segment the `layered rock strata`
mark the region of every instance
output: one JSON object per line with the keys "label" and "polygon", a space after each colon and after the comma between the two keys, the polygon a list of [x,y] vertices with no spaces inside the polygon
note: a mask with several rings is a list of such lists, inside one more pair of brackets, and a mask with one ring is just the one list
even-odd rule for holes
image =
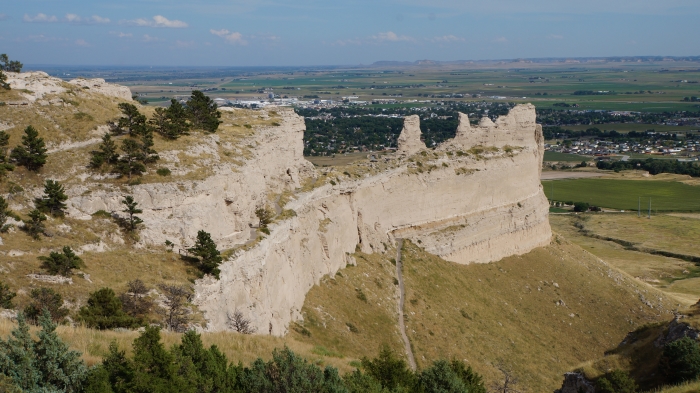
{"label": "layered rock strata", "polygon": [[[536,125],[534,106],[522,104],[495,122],[484,120],[476,127],[471,127],[464,115],[456,138],[440,146],[433,158],[417,167],[413,160],[402,161],[393,169],[355,181],[334,185],[328,184],[301,195],[284,208],[295,210],[296,216],[273,227],[271,234],[254,247],[222,264],[220,279],[206,278],[197,282],[195,301],[206,314],[209,330],[229,329],[229,318],[235,310],[243,311],[260,333],[282,335],[286,333],[290,322],[301,318],[300,312],[307,291],[325,275],[334,274],[352,260],[349,256],[358,247],[364,252],[381,252],[398,237],[420,240],[427,250],[457,263],[491,262],[510,255],[524,253],[549,243],[551,235],[548,219],[548,204],[540,186],[539,175],[543,154],[542,130]],[[417,125],[408,123],[405,129],[415,129]]]}

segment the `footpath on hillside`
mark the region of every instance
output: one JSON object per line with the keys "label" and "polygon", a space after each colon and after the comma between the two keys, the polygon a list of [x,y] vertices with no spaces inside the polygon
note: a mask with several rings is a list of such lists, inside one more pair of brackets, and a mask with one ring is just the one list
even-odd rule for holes
{"label": "footpath on hillside", "polygon": [[396,265],[400,294],[398,307],[399,309],[399,326],[402,338],[404,342],[406,352],[411,369],[415,371],[417,368],[411,345],[406,332],[404,317],[404,311],[405,291],[402,270],[401,254],[403,243],[403,239],[397,239],[397,250]]}

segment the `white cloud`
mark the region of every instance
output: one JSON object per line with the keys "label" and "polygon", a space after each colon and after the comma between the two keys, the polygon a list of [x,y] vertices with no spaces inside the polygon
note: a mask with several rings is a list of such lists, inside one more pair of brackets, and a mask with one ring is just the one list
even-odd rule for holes
{"label": "white cloud", "polygon": [[133,34],[131,33],[116,32],[114,33],[117,37],[122,38],[128,38],[133,37]]}
{"label": "white cloud", "polygon": [[83,39],[79,39],[75,41],[75,44],[79,46],[86,47],[92,46],[89,43]]}
{"label": "white cloud", "polygon": [[142,41],[145,42],[154,42],[163,41],[163,39],[158,37],[151,36],[147,34],[144,34],[143,37]]}
{"label": "white cloud", "polygon": [[185,28],[189,26],[187,23],[179,20],[170,20],[165,17],[161,15],[155,15],[151,20],[142,18],[135,19],[121,22],[126,24],[143,27],[170,28]]}
{"label": "white cloud", "polygon": [[42,13],[38,13],[38,14],[34,16],[30,16],[27,14],[24,15],[23,20],[24,22],[35,23],[49,23],[58,22],[58,18],[55,16],[50,16]]}
{"label": "white cloud", "polygon": [[444,35],[446,36],[435,37],[431,39],[431,41],[436,42],[448,43],[449,42],[464,42],[465,40],[464,38],[455,36],[453,35]]}
{"label": "white cloud", "polygon": [[247,45],[247,41],[244,39],[242,34],[238,32],[231,32],[226,29],[214,30],[216,29],[210,29],[210,33],[225,39],[229,44]]}
{"label": "white cloud", "polygon": [[387,32],[381,32],[376,35],[371,37],[372,40],[379,42],[395,42],[408,41],[412,42],[416,40],[411,37],[403,35],[398,35],[391,31]]}

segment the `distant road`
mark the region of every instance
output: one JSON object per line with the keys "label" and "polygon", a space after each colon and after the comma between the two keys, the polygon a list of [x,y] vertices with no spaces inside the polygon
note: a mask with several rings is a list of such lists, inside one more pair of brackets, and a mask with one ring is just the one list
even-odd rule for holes
{"label": "distant road", "polygon": [[547,171],[541,173],[541,180],[553,180],[564,179],[587,178],[600,177],[606,175],[602,173],[588,172],[575,172],[553,171]]}

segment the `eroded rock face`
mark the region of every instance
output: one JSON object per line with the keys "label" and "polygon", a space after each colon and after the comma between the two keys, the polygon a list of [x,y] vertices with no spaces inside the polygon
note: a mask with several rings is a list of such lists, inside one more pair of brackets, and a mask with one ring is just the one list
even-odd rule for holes
{"label": "eroded rock face", "polygon": [[418,115],[414,115],[404,118],[404,127],[397,141],[398,148],[396,153],[404,155],[413,155],[421,150],[426,149],[426,145],[421,140],[420,119]]}
{"label": "eroded rock face", "polygon": [[595,393],[595,389],[594,385],[581,374],[573,372],[564,374],[564,380],[561,389],[556,390],[555,393]]}
{"label": "eroded rock face", "polygon": [[[58,78],[50,77],[46,72],[34,71],[36,72],[15,73],[7,72],[7,82],[13,90],[23,90],[22,96],[32,103],[42,99],[47,95],[59,94],[65,92],[70,85],[74,85],[87,88],[94,92],[109,96],[131,101],[131,92],[128,87],[114,84],[108,83],[103,79],[76,79],[66,82]],[[46,105],[52,104],[47,100]]]}
{"label": "eroded rock face", "polygon": [[[300,319],[305,295],[324,275],[333,274],[348,263],[348,256],[359,246],[363,252],[381,252],[398,237],[420,240],[429,251],[458,263],[491,262],[510,255],[524,253],[549,243],[551,235],[548,219],[548,204],[540,186],[539,173],[544,149],[541,129],[535,125],[534,106],[520,106],[494,123],[483,121],[484,126],[472,131],[461,125],[463,132],[437,150],[482,148],[483,155],[446,155],[436,160],[433,170],[418,172],[405,165],[353,182],[347,181],[335,186],[326,185],[301,195],[285,207],[296,211],[296,216],[273,227],[271,235],[254,248],[223,263],[219,281],[209,278],[198,281],[195,288],[195,301],[206,314],[209,330],[228,330],[228,317],[237,309],[243,311],[260,333],[285,334],[291,321]],[[410,117],[405,128],[417,128]]]}

